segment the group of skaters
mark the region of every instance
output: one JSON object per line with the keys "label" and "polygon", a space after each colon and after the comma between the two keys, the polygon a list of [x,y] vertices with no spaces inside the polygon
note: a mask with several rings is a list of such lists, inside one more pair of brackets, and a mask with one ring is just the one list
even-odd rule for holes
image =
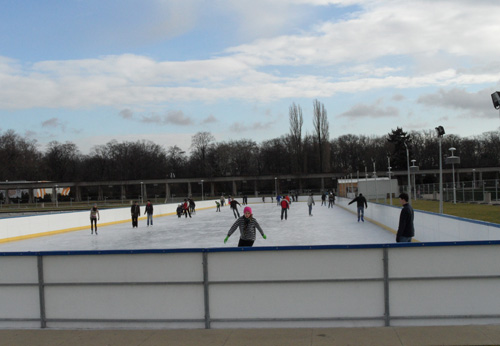
{"label": "group of skaters", "polygon": [[[99,210],[96,203],[94,204],[90,211],[91,234],[94,234],[98,235],[97,228],[97,222],[100,218]],[[137,201],[133,201],[131,208],[131,212],[132,228],[138,228],[138,219],[140,215],[140,207]],[[147,226],[153,226],[153,206],[150,200],[148,200],[145,206],[144,215],[147,215]]]}
{"label": "group of skaters", "polygon": [[[132,228],[137,228],[138,226],[138,219],[140,215],[140,207],[137,201],[134,201],[132,206],[131,207]],[[147,226],[153,226],[153,206],[150,200],[147,200],[147,202],[145,206],[144,214],[147,214]]]}
{"label": "group of skaters", "polygon": [[180,218],[184,215],[186,219],[187,217],[191,218],[193,214],[197,213],[195,212],[196,204],[192,198],[185,198],[183,202],[177,206],[176,213],[179,219]]}

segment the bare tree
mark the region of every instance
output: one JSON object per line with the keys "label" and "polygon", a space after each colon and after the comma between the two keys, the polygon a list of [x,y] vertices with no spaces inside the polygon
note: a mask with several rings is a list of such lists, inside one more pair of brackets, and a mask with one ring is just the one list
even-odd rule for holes
{"label": "bare tree", "polygon": [[206,175],[206,159],[208,150],[211,146],[213,141],[215,141],[215,137],[209,132],[198,132],[192,137],[192,141],[191,148],[193,151],[192,156],[192,160],[194,158],[200,160],[200,173],[202,177]]}
{"label": "bare tree", "polygon": [[302,111],[301,107],[293,103],[289,108],[290,135],[291,142],[295,165],[297,166],[293,167],[299,172],[301,172],[302,144],[302,132],[303,118]]}
{"label": "bare tree", "polygon": [[316,100],[313,103],[314,112],[313,117],[313,123],[315,135],[318,143],[319,153],[319,164],[320,172],[324,172],[325,168],[329,163],[327,158],[328,150],[327,146],[329,143],[329,123],[327,117],[327,113],[324,106],[325,105]]}

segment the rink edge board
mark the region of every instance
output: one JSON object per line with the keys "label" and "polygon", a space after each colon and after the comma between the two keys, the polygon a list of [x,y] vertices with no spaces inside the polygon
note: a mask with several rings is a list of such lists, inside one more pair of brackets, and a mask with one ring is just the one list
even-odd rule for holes
{"label": "rink edge board", "polygon": [[[0,243],[6,243],[16,241],[36,238],[41,237],[49,236],[66,233],[70,232],[83,230],[90,229],[90,225],[86,225],[84,226],[80,226],[50,231],[13,237],[8,238],[0,239]],[[123,220],[113,221],[111,222],[99,223],[99,227],[103,227],[130,222],[132,219],[127,219]],[[166,213],[154,215],[153,218],[163,217],[168,216],[176,215],[176,212],[169,212],[171,213]],[[148,216],[142,216],[137,219],[140,220],[146,220]],[[212,209],[216,207],[206,207],[204,208],[200,208],[197,210]]]}
{"label": "rink edge board", "polygon": [[133,254],[152,254],[185,253],[215,253],[228,252],[283,251],[319,250],[358,249],[396,248],[429,247],[458,246],[473,246],[500,245],[500,239],[493,241],[466,241],[444,242],[426,242],[374,244],[331,245],[302,246],[260,247],[252,247],[210,248],[194,248],[172,249],[162,249],[114,250],[89,250],[67,251],[49,251],[5,252],[0,252],[0,256],[48,256],[81,255],[110,255]]}

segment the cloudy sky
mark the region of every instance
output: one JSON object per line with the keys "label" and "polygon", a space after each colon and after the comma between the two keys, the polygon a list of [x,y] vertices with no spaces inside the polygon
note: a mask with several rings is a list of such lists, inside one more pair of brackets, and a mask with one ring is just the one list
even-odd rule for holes
{"label": "cloudy sky", "polygon": [[301,105],[304,116],[304,132],[312,133],[313,100],[317,99],[324,104],[328,114],[331,139],[344,134],[383,135],[399,126],[408,131],[432,130],[440,124],[449,132],[464,137],[500,129],[500,113],[493,108],[490,95],[500,88],[500,2],[496,0],[237,0],[45,0],[18,0],[4,3],[0,12],[0,131],[12,129],[21,135],[37,140],[41,147],[52,140],[75,142],[83,153],[112,139],[122,141],[151,140],[166,147],[177,145],[188,151],[192,135],[200,131],[209,131],[220,141],[246,138],[259,142],[289,133],[288,111],[292,102]]}

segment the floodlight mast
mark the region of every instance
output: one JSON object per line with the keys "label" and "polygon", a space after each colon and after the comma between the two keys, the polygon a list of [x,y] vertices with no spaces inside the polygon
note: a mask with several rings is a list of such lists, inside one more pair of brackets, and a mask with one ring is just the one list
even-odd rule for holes
{"label": "floodlight mast", "polygon": [[403,142],[405,146],[406,150],[407,158],[407,169],[408,187],[408,203],[411,203],[411,182],[410,177],[409,150],[406,141],[406,137],[405,135],[401,135],[402,139],[403,137]]}
{"label": "floodlight mast", "polygon": [[439,142],[439,170],[440,174],[439,193],[439,213],[443,215],[443,185],[442,164],[442,138],[445,133],[445,129],[441,126],[439,126],[435,128],[436,130]]}

